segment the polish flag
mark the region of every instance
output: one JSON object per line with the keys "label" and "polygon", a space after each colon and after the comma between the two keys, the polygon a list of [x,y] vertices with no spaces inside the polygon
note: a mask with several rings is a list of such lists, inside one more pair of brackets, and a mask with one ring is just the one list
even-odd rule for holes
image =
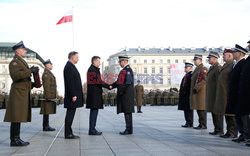
{"label": "polish flag", "polygon": [[69,22],[72,22],[73,18],[73,11],[71,10],[69,11],[58,21],[56,25]]}

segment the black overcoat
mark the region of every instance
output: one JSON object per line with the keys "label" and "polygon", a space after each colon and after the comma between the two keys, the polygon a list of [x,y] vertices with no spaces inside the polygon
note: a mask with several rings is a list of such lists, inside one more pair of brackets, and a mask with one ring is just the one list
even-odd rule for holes
{"label": "black overcoat", "polygon": [[133,72],[129,65],[127,65],[119,73],[117,81],[112,84],[113,89],[114,88],[117,88],[117,114],[122,113],[133,113],[134,111],[134,79]]}
{"label": "black overcoat", "polygon": [[190,95],[190,91],[191,81],[192,71],[191,71],[187,73],[186,73],[181,82],[179,93],[179,99],[178,110],[190,110],[190,101],[189,99]]}
{"label": "black overcoat", "polygon": [[[64,104],[64,108],[75,108],[82,107],[83,105],[83,88],[80,75],[77,69],[74,64],[69,61],[68,61],[65,66],[64,69],[64,77],[65,93]],[[77,98],[78,99],[74,102],[73,103],[72,99],[75,95]]]}
{"label": "black overcoat", "polygon": [[87,75],[87,101],[86,108],[91,109],[103,109],[103,101],[102,94],[103,92],[102,87],[104,87],[108,89],[109,85],[102,81],[100,72],[100,68],[98,68],[93,65],[91,65],[88,70]]}

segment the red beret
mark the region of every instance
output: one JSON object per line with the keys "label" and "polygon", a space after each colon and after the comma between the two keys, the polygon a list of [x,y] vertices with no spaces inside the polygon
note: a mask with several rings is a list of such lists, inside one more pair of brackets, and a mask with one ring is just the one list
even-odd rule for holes
{"label": "red beret", "polygon": [[223,53],[232,53],[234,52],[230,49],[225,49]]}

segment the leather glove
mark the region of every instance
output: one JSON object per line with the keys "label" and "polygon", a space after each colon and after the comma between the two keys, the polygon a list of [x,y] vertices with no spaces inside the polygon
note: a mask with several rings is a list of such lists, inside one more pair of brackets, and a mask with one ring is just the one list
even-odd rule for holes
{"label": "leather glove", "polygon": [[52,100],[46,99],[45,100],[46,102],[50,102]]}
{"label": "leather glove", "polygon": [[34,66],[33,65],[30,69],[31,73],[34,73],[39,71],[39,68]]}
{"label": "leather glove", "polygon": [[33,81],[31,85],[33,89],[35,87],[36,87],[35,83]]}
{"label": "leather glove", "polygon": [[198,93],[196,89],[193,89],[193,93],[195,94]]}

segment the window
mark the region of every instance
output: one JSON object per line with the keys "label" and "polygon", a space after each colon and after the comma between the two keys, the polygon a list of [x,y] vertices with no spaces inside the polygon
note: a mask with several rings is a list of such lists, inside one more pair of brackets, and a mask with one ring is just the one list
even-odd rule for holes
{"label": "window", "polygon": [[170,65],[171,62],[169,58],[167,61],[167,63],[169,63]]}
{"label": "window", "polygon": [[161,76],[160,80],[160,84],[163,84],[163,78]]}
{"label": "window", "polygon": [[171,80],[172,79],[168,78],[168,84],[171,84]]}
{"label": "window", "polygon": [[176,58],[175,63],[178,63],[178,59],[177,60]]}
{"label": "window", "polygon": [[163,61],[164,60],[160,59],[160,63],[163,63]]}
{"label": "window", "polygon": [[136,63],[136,60],[133,60],[133,63]]}
{"label": "window", "polygon": [[186,59],[183,59],[183,63],[186,63]]}
{"label": "window", "polygon": [[172,72],[170,71],[170,67],[168,67],[168,73]]}
{"label": "window", "polygon": [[160,67],[160,73],[163,73],[163,67]]}
{"label": "window", "polygon": [[152,73],[155,73],[155,68],[153,66],[152,70]]}
{"label": "window", "polygon": [[147,73],[147,68],[144,68],[144,73]]}
{"label": "window", "polygon": [[144,63],[147,63],[147,60],[144,60]]}
{"label": "window", "polygon": [[152,60],[152,63],[155,63],[155,60]]}

